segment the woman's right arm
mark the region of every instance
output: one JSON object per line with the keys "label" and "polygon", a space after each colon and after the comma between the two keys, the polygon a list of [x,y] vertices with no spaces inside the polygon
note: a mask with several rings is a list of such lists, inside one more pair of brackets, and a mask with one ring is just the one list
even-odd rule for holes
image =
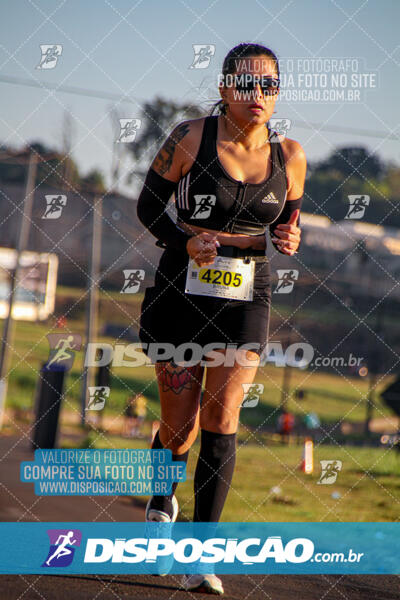
{"label": "woman's right arm", "polygon": [[180,171],[181,167],[179,153],[176,157],[176,149],[181,139],[187,134],[190,126],[186,123],[182,123],[174,129],[158,153],[149,169],[137,202],[137,216],[144,226],[160,241],[179,250],[186,250],[186,245],[191,236],[178,227],[166,212],[168,202],[180,177]]}
{"label": "woman's right arm", "polygon": [[190,130],[190,122],[183,122],[174,129],[156,156],[148,172],[137,203],[137,215],[142,224],[159,240],[167,246],[186,251],[201,266],[212,263],[216,255],[216,239],[209,234],[190,235],[178,226],[166,212],[168,202],[176,186],[182,175],[182,168],[188,152],[182,141]]}

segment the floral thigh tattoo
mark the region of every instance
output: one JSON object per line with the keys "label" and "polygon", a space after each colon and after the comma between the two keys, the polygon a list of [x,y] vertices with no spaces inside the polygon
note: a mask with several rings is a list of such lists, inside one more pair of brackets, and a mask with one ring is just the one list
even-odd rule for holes
{"label": "floral thigh tattoo", "polygon": [[163,392],[171,391],[177,395],[181,393],[185,390],[192,390],[201,383],[201,368],[199,365],[195,365],[188,367],[178,365],[172,361],[163,363],[162,369],[159,373],[159,381]]}

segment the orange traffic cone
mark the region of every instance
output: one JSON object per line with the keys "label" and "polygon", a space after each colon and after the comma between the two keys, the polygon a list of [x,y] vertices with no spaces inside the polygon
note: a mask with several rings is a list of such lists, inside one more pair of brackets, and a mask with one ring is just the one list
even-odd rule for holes
{"label": "orange traffic cone", "polygon": [[307,474],[313,474],[313,440],[310,438],[305,438],[302,456],[302,460],[300,466],[300,470]]}

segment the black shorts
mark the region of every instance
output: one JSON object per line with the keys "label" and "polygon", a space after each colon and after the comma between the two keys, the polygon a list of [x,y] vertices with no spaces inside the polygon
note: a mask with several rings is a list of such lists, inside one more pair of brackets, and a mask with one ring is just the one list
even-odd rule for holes
{"label": "black shorts", "polygon": [[[203,347],[207,344],[218,343],[237,345],[251,343],[255,344],[254,348],[248,348],[260,355],[264,349],[268,338],[271,295],[270,284],[270,269],[268,261],[255,263],[253,301],[230,300],[208,296],[185,294],[185,288],[188,260],[188,255],[173,249],[167,248],[162,255],[155,276],[154,286],[146,288],[141,308],[139,337],[142,344],[161,343],[171,343],[174,347],[187,343],[195,343]],[[149,356],[146,346],[142,350]],[[191,360],[186,355],[184,360]]]}

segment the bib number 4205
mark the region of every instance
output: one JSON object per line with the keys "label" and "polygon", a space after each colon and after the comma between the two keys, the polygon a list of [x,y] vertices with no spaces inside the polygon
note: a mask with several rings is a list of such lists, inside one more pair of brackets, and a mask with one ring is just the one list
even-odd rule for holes
{"label": "bib number 4205", "polygon": [[232,300],[251,301],[253,297],[254,267],[254,261],[245,262],[240,258],[217,256],[211,265],[203,267],[199,267],[192,258],[189,260],[186,279],[185,293],[190,294],[212,296]]}
{"label": "bib number 4205", "polygon": [[200,269],[199,274],[199,280],[206,283],[221,285],[227,286],[238,287],[242,284],[243,279],[241,273],[233,273],[230,271],[222,271],[222,270],[206,268],[207,269]]}

